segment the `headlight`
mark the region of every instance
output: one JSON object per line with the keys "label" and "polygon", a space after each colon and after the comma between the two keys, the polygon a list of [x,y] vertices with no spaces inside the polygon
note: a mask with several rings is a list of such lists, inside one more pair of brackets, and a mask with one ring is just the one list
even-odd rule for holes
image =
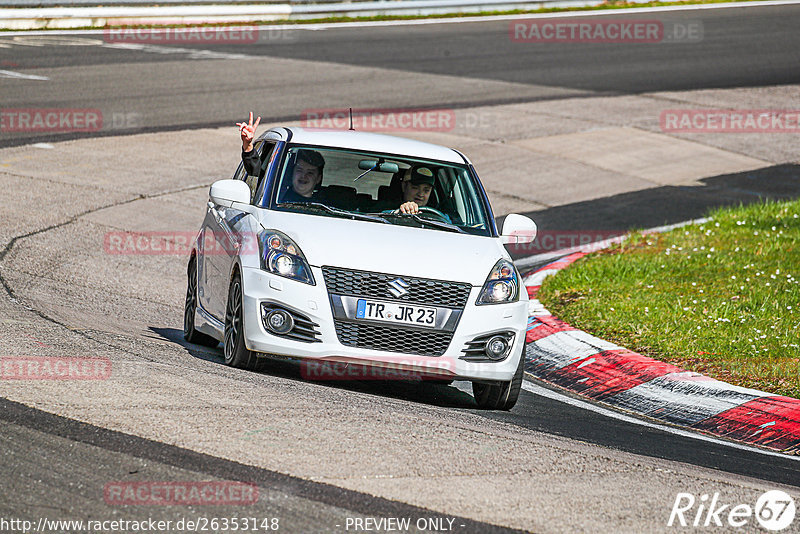
{"label": "headlight", "polygon": [[512,262],[507,260],[501,259],[495,265],[489,275],[476,302],[477,305],[516,302],[519,298],[519,276]]}
{"label": "headlight", "polygon": [[310,268],[302,252],[299,248],[289,237],[282,233],[274,230],[265,230],[259,233],[259,245],[261,269],[277,275],[297,280],[311,285],[315,284]]}

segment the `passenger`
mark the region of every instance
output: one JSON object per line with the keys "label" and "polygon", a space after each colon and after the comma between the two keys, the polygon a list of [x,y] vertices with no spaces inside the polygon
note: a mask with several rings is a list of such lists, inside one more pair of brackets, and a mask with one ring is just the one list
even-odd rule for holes
{"label": "passenger", "polygon": [[242,144],[242,160],[246,171],[248,175],[259,175],[261,162],[257,154],[253,149],[253,141],[255,137],[255,132],[262,118],[259,116],[253,125],[253,112],[249,113],[249,122],[235,123],[239,127]]}
{"label": "passenger", "polygon": [[[320,153],[312,150],[301,149],[297,151],[296,162],[293,169],[292,184],[281,196],[280,201],[286,202],[320,201],[320,193],[316,191],[322,179],[325,161]],[[261,116],[253,124],[253,114],[251,111],[248,122],[236,123],[239,127],[242,144],[242,158],[247,174],[258,174],[261,163],[258,155],[254,150],[253,142],[256,129],[260,122]]]}
{"label": "passenger", "polygon": [[293,171],[292,182],[292,186],[282,195],[281,202],[292,202],[319,201],[323,200],[320,193],[316,190],[322,180],[325,161],[322,155],[316,151],[305,149],[301,149],[297,151],[296,160]]}

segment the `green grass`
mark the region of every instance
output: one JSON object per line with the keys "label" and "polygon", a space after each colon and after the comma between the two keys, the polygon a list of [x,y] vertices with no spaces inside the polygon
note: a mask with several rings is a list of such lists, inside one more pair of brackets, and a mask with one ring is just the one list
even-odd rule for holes
{"label": "green grass", "polygon": [[635,233],[621,245],[590,255],[545,281],[539,298],[552,313],[577,327],[642,354],[739,385],[793,397],[800,398],[800,200],[782,203],[768,202],[712,212],[710,222],[681,228],[667,233],[646,235]]}

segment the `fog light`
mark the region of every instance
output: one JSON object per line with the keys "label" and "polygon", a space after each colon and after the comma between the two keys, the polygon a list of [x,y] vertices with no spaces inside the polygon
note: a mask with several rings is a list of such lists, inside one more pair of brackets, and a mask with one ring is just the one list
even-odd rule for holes
{"label": "fog light", "polygon": [[487,341],[485,345],[485,352],[488,357],[492,359],[502,359],[508,349],[508,342],[503,336],[494,336]]}
{"label": "fog light", "polygon": [[294,326],[294,321],[291,315],[287,311],[277,309],[271,311],[266,318],[266,325],[269,330],[277,334],[285,334],[292,330]]}

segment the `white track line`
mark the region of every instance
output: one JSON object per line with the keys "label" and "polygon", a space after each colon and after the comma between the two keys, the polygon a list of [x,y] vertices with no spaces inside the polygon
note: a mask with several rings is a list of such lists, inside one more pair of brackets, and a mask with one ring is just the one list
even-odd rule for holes
{"label": "white track line", "polygon": [[634,417],[565,395],[558,392],[535,384],[525,379],[522,384],[523,389],[537,395],[585,410],[591,411],[610,418],[663,431],[672,434],[742,450],[770,456],[800,461],[800,456],[789,455],[784,453],[775,452],[711,437],[701,433],[684,430],[672,426],[662,425]]}
{"label": "white track line", "polygon": [[21,73],[5,70],[0,70],[0,78],[28,79],[31,80],[42,80],[46,81],[50,79],[44,76],[40,76]]}

